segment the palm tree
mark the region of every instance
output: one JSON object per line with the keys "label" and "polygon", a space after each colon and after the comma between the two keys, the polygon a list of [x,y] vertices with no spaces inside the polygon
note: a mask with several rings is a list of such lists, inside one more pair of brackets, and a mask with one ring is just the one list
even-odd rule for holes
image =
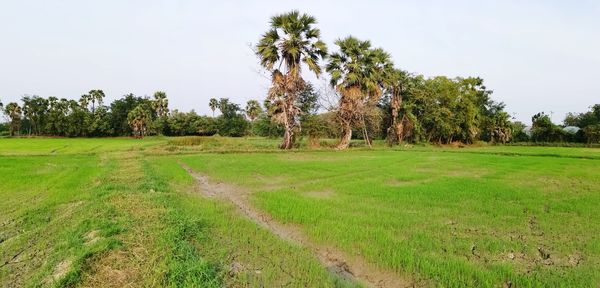
{"label": "palm tree", "polygon": [[89,104],[91,100],[91,96],[88,94],[84,94],[80,96],[79,102],[80,106],[87,111],[88,109]]}
{"label": "palm tree", "polygon": [[7,104],[4,108],[4,113],[9,117],[11,121],[10,126],[10,136],[14,136],[14,135],[19,133],[20,128],[20,124],[22,112],[21,108],[17,103],[13,102]]}
{"label": "palm tree", "polygon": [[335,88],[341,96],[337,114],[338,119],[342,127],[342,134],[340,142],[337,147],[339,149],[346,149],[349,145],[352,134],[353,127],[362,126],[365,139],[370,146],[370,141],[365,126],[364,116],[365,106],[370,105],[375,105],[382,94],[382,87],[387,74],[393,66],[389,54],[380,48],[372,49],[370,41],[362,41],[350,36],[344,39],[339,39],[334,43],[339,47],[340,51],[335,53],[330,56],[330,60],[326,67],[327,72],[331,74],[331,86]]}
{"label": "palm tree", "polygon": [[259,102],[256,100],[249,100],[247,103],[245,110],[247,117],[251,120],[249,121],[254,121],[262,111],[262,109]]}
{"label": "palm tree", "polygon": [[294,132],[297,122],[297,117],[299,110],[295,105],[296,99],[299,93],[304,90],[305,83],[301,76],[302,62],[306,65],[310,71],[314,72],[317,77],[321,74],[321,68],[318,62],[327,56],[326,44],[320,40],[320,30],[314,27],[317,19],[306,14],[301,14],[297,10],[271,17],[270,30],[263,34],[257,46],[256,53],[260,60],[262,66],[272,73],[272,84],[267,97],[279,108],[274,110],[278,115],[273,115],[276,120],[284,126],[284,138],[280,146],[281,149],[288,149],[292,148]]}
{"label": "palm tree", "polygon": [[94,113],[95,109],[95,103],[98,103],[98,106],[101,106],[103,102],[103,98],[105,97],[103,90],[90,90],[88,94],[92,103],[92,113]]}
{"label": "palm tree", "polygon": [[147,130],[147,126],[151,120],[151,116],[149,112],[141,105],[139,105],[129,112],[127,117],[128,123],[133,130],[133,134],[135,138],[143,138]]}
{"label": "palm tree", "polygon": [[158,91],[154,93],[154,100],[152,103],[153,108],[155,109],[156,115],[160,118],[165,117],[168,112],[168,101],[166,93],[162,91]]}
{"label": "palm tree", "polygon": [[217,108],[219,107],[219,103],[217,99],[213,98],[212,97],[209,101],[209,106],[212,111],[213,116],[214,118],[214,113]]}
{"label": "palm tree", "polygon": [[405,124],[409,120],[405,113],[400,121],[399,114],[402,103],[402,95],[405,91],[406,86],[409,75],[408,73],[399,69],[393,69],[387,73],[384,84],[390,96],[390,101],[391,115],[392,117],[390,125],[387,130],[387,136],[389,145],[399,144],[403,141]]}

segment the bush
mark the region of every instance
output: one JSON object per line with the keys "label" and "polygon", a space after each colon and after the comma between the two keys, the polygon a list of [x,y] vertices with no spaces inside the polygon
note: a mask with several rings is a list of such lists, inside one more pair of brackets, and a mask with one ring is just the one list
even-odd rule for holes
{"label": "bush", "polygon": [[284,131],[282,125],[275,123],[269,118],[267,114],[262,114],[256,119],[252,123],[252,134],[255,135],[265,137],[274,138],[279,137],[283,137]]}
{"label": "bush", "polygon": [[231,115],[228,118],[223,115],[218,117],[217,120],[218,134],[222,136],[241,137],[246,135],[249,129],[249,123],[243,116],[239,114]]}

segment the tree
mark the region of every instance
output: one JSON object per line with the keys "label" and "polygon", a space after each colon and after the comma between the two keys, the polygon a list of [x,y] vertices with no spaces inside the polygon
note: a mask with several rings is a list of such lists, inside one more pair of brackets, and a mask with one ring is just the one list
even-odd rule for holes
{"label": "tree", "polygon": [[219,102],[218,107],[222,115],[220,116],[231,117],[237,114],[241,109],[239,105],[231,102],[228,98],[220,98],[218,104]]}
{"label": "tree", "polygon": [[205,123],[204,118],[215,120],[209,117],[200,116],[193,110],[187,113],[181,112],[175,109],[167,120],[168,131],[168,135],[176,136],[193,135],[211,135],[216,133],[216,128],[212,127],[208,127]]}
{"label": "tree", "polygon": [[157,117],[161,118],[167,115],[168,111],[168,101],[166,93],[162,91],[158,91],[153,94],[154,99],[152,102],[152,106],[157,116]]}
{"label": "tree", "polygon": [[563,122],[565,126],[575,126],[583,129],[587,126],[591,125],[600,124],[600,104],[597,104],[590,107],[590,111],[583,113],[568,113],[568,114]]}
{"label": "tree", "polygon": [[127,116],[128,122],[132,129],[133,135],[136,138],[142,138],[145,136],[148,129],[148,126],[151,120],[151,116],[148,110],[143,105],[139,105],[129,112]]}
{"label": "tree", "polygon": [[314,114],[318,112],[319,106],[318,101],[320,97],[320,92],[316,91],[314,87],[311,83],[307,82],[303,91],[299,94],[296,105],[300,110],[301,117],[304,115]]}
{"label": "tree", "polygon": [[22,97],[23,107],[23,112],[25,117],[29,123],[29,134],[40,135],[42,134],[48,111],[48,100],[38,96],[26,96]]}
{"label": "tree", "polygon": [[341,95],[337,113],[342,129],[342,135],[337,149],[346,149],[349,145],[352,134],[352,128],[363,126],[363,135],[366,141],[370,146],[370,141],[367,131],[364,115],[367,106],[374,106],[382,95],[382,86],[387,73],[393,65],[387,52],[379,48],[372,49],[370,41],[362,41],[350,36],[343,39],[338,39],[335,43],[339,48],[339,52],[334,53],[330,56],[330,60],[326,67],[326,71],[330,73],[331,77],[330,85]]}
{"label": "tree", "polygon": [[529,141],[529,137],[525,131],[526,125],[523,123],[519,121],[514,121],[516,122],[511,123],[512,136],[512,140],[516,142],[525,142]]}
{"label": "tree", "polygon": [[132,135],[132,129],[129,124],[128,117],[129,112],[136,108],[136,107],[140,105],[144,105],[147,111],[153,111],[151,103],[151,100],[147,99],[147,98],[135,96],[134,94],[130,93],[121,98],[114,101],[110,104],[110,124],[114,136],[128,135]]}
{"label": "tree", "polygon": [[216,98],[211,98],[209,101],[209,106],[212,111],[213,116],[214,118],[214,113],[217,108],[218,108],[219,104],[219,103]]}
{"label": "tree", "polygon": [[596,124],[594,125],[590,125],[586,126],[583,130],[588,144],[596,144],[600,143],[600,124]]}
{"label": "tree", "polygon": [[297,10],[287,13],[271,17],[270,30],[263,34],[258,44],[256,53],[260,60],[262,66],[272,73],[272,85],[267,96],[278,108],[273,110],[275,114],[273,118],[284,126],[284,136],[280,149],[291,149],[294,141],[294,128],[296,127],[299,110],[295,103],[299,93],[304,90],[305,83],[301,75],[302,62],[319,77],[321,70],[318,62],[327,56],[327,48],[324,42],[320,40],[320,30],[314,27],[317,19],[306,14],[300,14]]}
{"label": "tree", "polygon": [[542,112],[535,114],[532,118],[532,134],[531,139],[536,142],[554,142],[563,141],[565,134],[562,128],[558,126],[553,123],[548,115]]}
{"label": "tree", "polygon": [[[114,128],[111,121],[113,119],[112,114],[109,110],[107,106],[101,106],[96,109],[95,114],[88,115],[86,123],[86,135],[99,137],[100,136],[106,136],[115,135]],[[123,134],[117,134],[120,135],[125,135]]]}
{"label": "tree", "polygon": [[162,91],[158,91],[153,94],[154,99],[151,101],[151,105],[156,116],[156,120],[154,122],[154,128],[158,134],[163,134],[167,128],[167,117],[169,112],[168,105],[169,101],[168,101],[166,93]]}
{"label": "tree", "polygon": [[247,116],[252,122],[257,118],[260,113],[262,113],[262,108],[257,100],[249,100],[247,103],[245,110]]}
{"label": "tree", "polygon": [[14,136],[19,134],[20,128],[22,111],[20,106],[16,103],[12,102],[7,104],[4,108],[4,113],[9,117],[10,121],[10,136]]}
{"label": "tree", "polygon": [[66,119],[69,111],[69,103],[67,99],[63,98],[59,99],[55,97],[49,97],[48,99],[49,103],[47,115],[45,119],[45,130],[47,134],[52,135],[60,136],[64,136],[67,129],[67,123]]}
{"label": "tree", "polygon": [[249,126],[243,115],[239,113],[241,110],[240,105],[230,102],[228,98],[221,98],[219,101],[219,109],[222,115],[217,118],[216,124],[219,134],[223,136],[229,136],[238,137],[246,135]]}
{"label": "tree", "polygon": [[388,143],[390,145],[398,144],[402,142],[404,138],[404,127],[409,128],[411,124],[406,122],[411,120],[407,114],[403,114],[402,119],[399,119],[400,111],[402,104],[404,90],[407,85],[409,74],[406,72],[399,69],[394,69],[386,73],[386,77],[384,80],[384,84],[389,95],[390,116],[391,118],[390,124],[386,131]]}
{"label": "tree", "polygon": [[92,113],[96,112],[95,111],[95,106],[96,102],[100,107],[103,103],[103,99],[105,96],[103,90],[95,89],[97,90],[90,90],[87,97],[88,97],[92,104]]}
{"label": "tree", "polygon": [[496,143],[500,142],[504,144],[512,140],[513,134],[513,128],[509,120],[511,116],[507,112],[503,111],[495,114],[493,120],[493,129],[491,135],[491,142]]}
{"label": "tree", "polygon": [[91,100],[91,96],[88,94],[84,94],[80,96],[79,103],[82,108],[86,110],[88,110],[89,104]]}

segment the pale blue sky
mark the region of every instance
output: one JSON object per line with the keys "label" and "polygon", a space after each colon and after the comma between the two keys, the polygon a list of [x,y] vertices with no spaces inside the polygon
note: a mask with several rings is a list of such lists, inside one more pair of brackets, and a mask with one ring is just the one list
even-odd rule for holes
{"label": "pale blue sky", "polygon": [[334,49],[332,42],[337,38],[353,34],[389,51],[398,67],[427,76],[479,76],[484,78],[488,87],[494,90],[493,99],[505,102],[508,110],[519,120],[529,122],[532,114],[540,111],[553,112],[554,121],[561,121],[567,111],[586,111],[588,106],[600,102],[600,1],[310,1],[176,1],[143,0],[135,1],[113,0],[96,1],[74,0],[0,0],[0,99],[5,103],[19,99],[24,94],[74,98],[91,89],[104,89],[110,101],[130,92],[140,95],[149,95],[159,89],[167,92],[172,107],[187,111],[193,109],[203,114],[208,112],[208,98],[230,97],[234,102],[243,103],[250,99],[264,99],[268,83],[258,72],[257,60],[247,44],[255,43],[268,26],[269,16],[296,8],[317,17],[324,40]]}

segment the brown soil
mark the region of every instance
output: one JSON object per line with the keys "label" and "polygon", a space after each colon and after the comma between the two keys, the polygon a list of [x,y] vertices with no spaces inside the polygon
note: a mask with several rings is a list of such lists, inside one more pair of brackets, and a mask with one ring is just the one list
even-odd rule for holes
{"label": "brown soil", "polygon": [[101,239],[101,237],[98,230],[93,230],[89,232],[84,236],[85,241],[85,245],[91,245],[95,243],[99,240]]}
{"label": "brown soil", "polygon": [[253,207],[250,203],[249,198],[250,192],[240,187],[225,183],[217,183],[211,182],[207,176],[197,173],[190,167],[180,162],[180,165],[191,175],[196,179],[198,183],[197,190],[206,197],[221,199],[233,203],[240,212],[257,224],[267,229],[280,238],[307,248],[311,251],[330,272],[342,278],[362,283],[369,287],[413,287],[421,285],[411,279],[404,278],[394,272],[375,268],[374,266],[357,257],[350,257],[334,247],[317,244],[307,238],[297,227],[280,223],[276,221],[269,215]]}
{"label": "brown soil", "polygon": [[45,280],[46,284],[54,283],[62,278],[67,274],[70,269],[72,264],[71,260],[67,259],[67,260],[62,261],[57,264],[54,269],[51,276],[47,279]]}

